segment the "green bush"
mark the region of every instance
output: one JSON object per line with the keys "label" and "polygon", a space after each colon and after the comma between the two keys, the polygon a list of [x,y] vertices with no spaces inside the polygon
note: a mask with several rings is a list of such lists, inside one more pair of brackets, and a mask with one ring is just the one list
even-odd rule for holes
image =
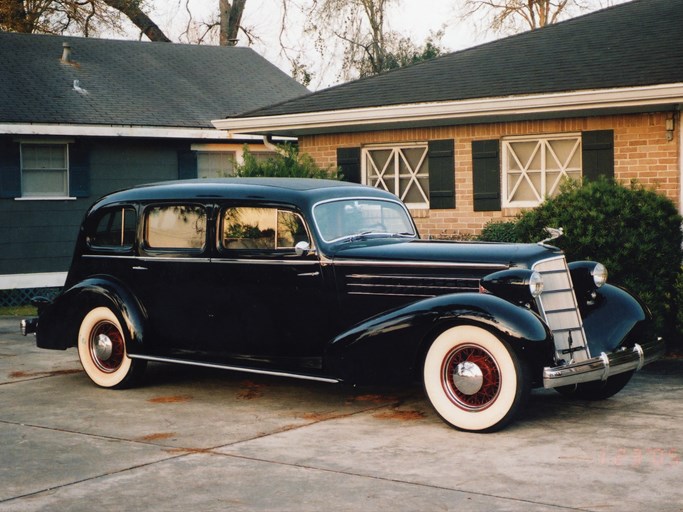
{"label": "green bush", "polygon": [[627,187],[610,180],[603,179],[582,184],[574,182],[566,184],[559,195],[546,201],[537,208],[521,214],[516,224],[516,231],[521,241],[533,242],[546,238],[545,226],[562,227],[565,235],[551,242],[564,250],[569,261],[586,259],[603,262],[610,274],[610,282],[620,284],[640,297],[652,310],[659,332],[666,336],[670,343],[677,338],[683,324],[677,325],[678,310],[676,301],[681,284],[677,285],[681,270],[681,219],[672,201],[633,182]]}
{"label": "green bush", "polygon": [[517,223],[514,221],[491,221],[486,224],[477,238],[479,241],[495,241],[512,243],[519,242],[520,238],[517,227]]}
{"label": "green bush", "polygon": [[299,152],[298,146],[290,144],[278,145],[279,153],[264,160],[256,158],[245,145],[243,163],[236,166],[235,172],[238,177],[290,177],[340,179],[339,169],[331,168],[323,169],[318,166],[310,155]]}

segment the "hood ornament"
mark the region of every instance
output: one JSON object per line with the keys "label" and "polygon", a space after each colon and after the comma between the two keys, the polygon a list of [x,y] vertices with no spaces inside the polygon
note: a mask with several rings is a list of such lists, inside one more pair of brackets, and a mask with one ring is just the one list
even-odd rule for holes
{"label": "hood ornament", "polygon": [[548,227],[543,228],[549,236],[549,237],[538,242],[538,245],[544,245],[548,242],[552,241],[560,237],[564,234],[562,226],[558,228]]}

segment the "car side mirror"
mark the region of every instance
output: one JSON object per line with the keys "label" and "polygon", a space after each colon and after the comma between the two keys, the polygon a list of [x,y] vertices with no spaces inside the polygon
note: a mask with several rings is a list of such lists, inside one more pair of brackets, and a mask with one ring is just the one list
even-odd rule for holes
{"label": "car side mirror", "polygon": [[299,241],[295,246],[295,251],[297,256],[306,256],[312,253],[311,247],[309,242],[307,241]]}

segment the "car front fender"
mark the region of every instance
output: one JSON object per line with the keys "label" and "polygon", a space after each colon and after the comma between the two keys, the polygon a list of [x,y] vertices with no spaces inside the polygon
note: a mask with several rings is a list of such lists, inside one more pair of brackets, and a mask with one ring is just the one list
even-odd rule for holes
{"label": "car front fender", "polygon": [[539,370],[552,360],[554,348],[550,331],[540,317],[532,311],[512,304],[498,297],[487,294],[464,293],[428,298],[366,320],[336,337],[327,348],[325,356],[325,366],[328,372],[341,380],[356,383],[380,382],[404,379],[413,375],[434,338],[442,331],[455,325],[470,324],[485,328],[508,342],[518,355]]}
{"label": "car front fender", "polygon": [[84,315],[93,308],[100,306],[109,306],[117,316],[127,335],[127,352],[132,353],[138,352],[142,346],[146,322],[146,315],[142,306],[135,296],[119,281],[109,276],[94,276],[76,284],[58,296],[52,305],[46,306],[40,311],[36,336],[36,345],[41,348],[63,350],[76,345],[79,328]]}
{"label": "car front fender", "polygon": [[605,285],[597,290],[597,295],[593,305],[582,308],[584,327],[591,354],[596,356],[603,352],[610,353],[623,346],[630,347],[637,343],[641,343],[656,339],[651,314],[649,310],[638,298],[621,288],[611,285]]}

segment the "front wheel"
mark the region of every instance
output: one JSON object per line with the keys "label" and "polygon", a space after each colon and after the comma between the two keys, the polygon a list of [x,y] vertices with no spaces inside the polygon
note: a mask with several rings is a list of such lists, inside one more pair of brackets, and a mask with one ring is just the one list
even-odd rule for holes
{"label": "front wheel", "polygon": [[133,386],[139,379],[146,366],[146,361],[132,359],[127,356],[123,331],[120,322],[112,310],[106,307],[97,307],[88,312],[83,319],[78,333],[78,352],[81,363],[88,377],[99,386],[107,388],[121,388]]}
{"label": "front wheel", "polygon": [[432,405],[445,422],[460,430],[478,432],[488,432],[499,430],[513,419],[530,393],[530,385],[524,366],[508,345],[493,334],[479,327],[466,325],[451,328],[443,332],[435,339],[427,353],[423,370],[423,380],[426,393]]}
{"label": "front wheel", "polygon": [[556,391],[568,398],[591,401],[596,401],[606,399],[618,393],[630,380],[635,372],[631,371],[618,374],[608,378],[604,381],[595,381],[566,386],[556,387]]}

